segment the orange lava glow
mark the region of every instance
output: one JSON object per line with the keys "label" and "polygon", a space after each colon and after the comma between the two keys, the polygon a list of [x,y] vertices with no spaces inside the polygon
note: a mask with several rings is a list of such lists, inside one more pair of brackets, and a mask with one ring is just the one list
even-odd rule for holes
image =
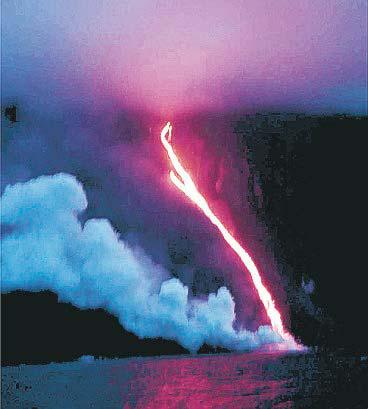
{"label": "orange lava glow", "polygon": [[175,170],[170,170],[170,177],[175,186],[188,196],[202,211],[208,218],[219,230],[225,240],[239,257],[249,272],[255,287],[264,306],[271,323],[273,330],[279,334],[286,342],[296,345],[292,335],[285,331],[280,312],[277,309],[270,293],[264,285],[258,270],[255,264],[250,256],[233,236],[229,232],[210,208],[205,198],[201,195],[191,177],[181,164],[179,159],[170,144],[172,127],[169,121],[162,130],[161,135],[161,141]]}

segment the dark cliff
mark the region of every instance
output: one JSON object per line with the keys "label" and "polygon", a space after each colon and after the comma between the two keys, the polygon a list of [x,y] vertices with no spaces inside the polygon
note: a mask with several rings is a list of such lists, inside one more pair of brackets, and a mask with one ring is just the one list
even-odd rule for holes
{"label": "dark cliff", "polygon": [[[363,226],[367,209],[365,198],[366,184],[366,145],[368,117],[335,116],[313,117],[286,115],[254,115],[236,123],[235,132],[237,136],[239,154],[247,157],[251,174],[247,187],[255,211],[260,222],[265,223],[268,229],[274,253],[282,271],[287,273],[289,284],[287,289],[290,308],[291,330],[307,344],[335,347],[366,349],[368,344],[368,335],[365,328],[366,318],[366,232]],[[261,201],[256,190],[258,185],[261,190]]]}

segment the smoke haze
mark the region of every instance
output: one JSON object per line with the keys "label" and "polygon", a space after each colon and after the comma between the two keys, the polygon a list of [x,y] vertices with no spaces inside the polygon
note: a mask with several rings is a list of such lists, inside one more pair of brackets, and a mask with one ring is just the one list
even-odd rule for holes
{"label": "smoke haze", "polygon": [[262,326],[255,332],[244,330],[235,331],[233,327],[235,319],[233,298],[226,287],[222,287],[215,293],[209,294],[207,299],[188,298],[188,288],[176,278],[168,278],[169,274],[161,267],[153,262],[142,250],[119,240],[118,236],[107,219],[89,219],[82,225],[77,216],[87,208],[87,200],[84,190],[73,176],[66,174],[50,175],[6,187],[2,199],[2,222],[5,229],[2,245],[2,291],[7,292],[18,289],[31,291],[50,290],[58,294],[60,300],[71,303],[80,308],[103,308],[117,317],[123,326],[140,337],[160,337],[177,341],[184,347],[192,352],[197,351],[204,343],[236,350],[252,349],[263,344],[278,342],[280,338],[268,326]]}
{"label": "smoke haze", "polygon": [[102,2],[96,0],[64,1],[31,0],[19,1],[4,0],[2,4],[2,35],[3,94],[5,98],[20,97],[15,91],[23,90],[22,95],[39,104],[76,103],[75,96],[96,108],[112,100],[125,107],[153,111],[167,117],[185,111],[257,110],[271,108],[281,110],[289,109],[319,112],[365,112],[367,29],[365,1],[312,0],[308,2],[297,0],[267,1],[196,1],[176,2],[139,0],[122,2],[118,0]]}

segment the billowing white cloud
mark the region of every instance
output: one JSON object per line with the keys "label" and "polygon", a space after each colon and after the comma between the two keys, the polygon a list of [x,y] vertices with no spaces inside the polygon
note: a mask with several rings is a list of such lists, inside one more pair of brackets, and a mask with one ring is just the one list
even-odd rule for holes
{"label": "billowing white cloud", "polygon": [[269,326],[263,326],[254,332],[234,329],[235,314],[233,298],[227,288],[221,287],[216,294],[210,294],[207,300],[188,298],[188,288],[176,278],[170,278],[168,272],[154,262],[139,248],[133,248],[120,239],[107,219],[91,219],[82,225],[77,216],[87,208],[87,200],[82,185],[72,175],[61,173],[51,176],[42,176],[27,182],[7,186],[2,197],[2,217],[3,231],[2,254],[2,291],[7,292],[19,289],[32,291],[51,290],[58,294],[60,300],[71,303],[80,308],[103,308],[117,317],[123,327],[141,337],[160,337],[176,341],[193,353],[204,343],[236,350],[246,350],[281,341]]}

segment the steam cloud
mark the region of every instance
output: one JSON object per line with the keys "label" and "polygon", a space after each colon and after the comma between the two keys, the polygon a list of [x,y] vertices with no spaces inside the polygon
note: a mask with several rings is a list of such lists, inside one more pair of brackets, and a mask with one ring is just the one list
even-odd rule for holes
{"label": "steam cloud", "polygon": [[280,338],[267,326],[260,326],[257,331],[235,330],[233,326],[235,318],[233,298],[227,288],[221,287],[216,294],[212,293],[205,299],[188,298],[188,288],[176,278],[171,278],[166,270],[155,263],[139,248],[130,246],[122,241],[107,219],[90,219],[82,225],[78,217],[87,207],[87,199],[82,186],[75,177],[63,172],[52,176],[42,176],[27,182],[7,186],[2,197],[2,291],[7,292],[19,289],[32,291],[49,290],[56,292],[61,301],[69,302],[80,308],[103,308],[118,318],[123,327],[141,337],[158,337],[175,340],[191,352],[197,351],[203,343],[235,350],[244,350],[258,347],[263,344],[279,342]]}

